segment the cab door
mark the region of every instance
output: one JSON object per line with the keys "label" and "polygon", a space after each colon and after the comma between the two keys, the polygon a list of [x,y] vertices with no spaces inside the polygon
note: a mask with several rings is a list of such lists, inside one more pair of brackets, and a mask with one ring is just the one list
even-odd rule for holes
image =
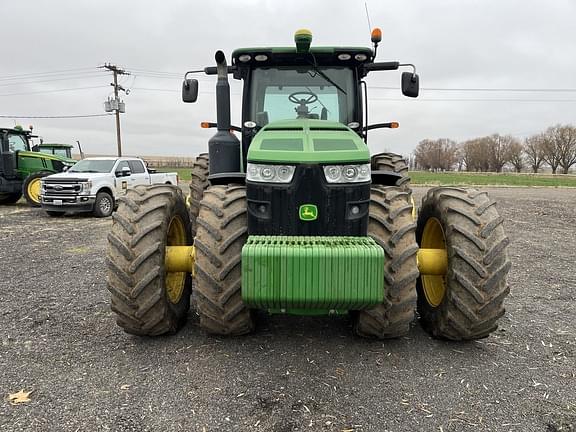
{"label": "cab door", "polygon": [[124,176],[121,174],[124,167],[130,169],[130,167],[127,160],[119,161],[114,171],[115,176],[116,192],[120,195],[126,194],[126,190],[133,187],[134,179],[133,181],[132,175],[128,176]]}
{"label": "cab door", "polygon": [[134,180],[133,182],[133,186],[142,185],[150,185],[150,175],[141,160],[129,160],[128,163],[130,167],[132,176]]}

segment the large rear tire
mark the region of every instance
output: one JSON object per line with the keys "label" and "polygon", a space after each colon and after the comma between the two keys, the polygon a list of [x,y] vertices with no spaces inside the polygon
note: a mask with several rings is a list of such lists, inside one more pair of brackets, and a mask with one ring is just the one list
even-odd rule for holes
{"label": "large rear tire", "polygon": [[22,196],[22,194],[18,192],[19,193],[6,193],[0,194],[0,204],[13,204],[17,202]]}
{"label": "large rear tire", "polygon": [[418,309],[422,326],[435,337],[453,340],[472,340],[486,337],[497,328],[497,320],[505,314],[504,300],[509,293],[506,277],[511,265],[507,252],[509,242],[502,225],[503,220],[495,208],[495,202],[489,199],[487,193],[472,189],[439,187],[430,189],[423,199],[417,225],[417,240],[421,248],[445,248],[448,256],[448,267],[445,276],[421,276],[418,282]]}
{"label": "large rear tire", "polygon": [[408,166],[403,156],[392,153],[380,153],[372,156],[371,161],[371,169],[375,171],[390,171],[403,176],[396,182],[396,186],[401,187],[404,191],[409,192],[410,190],[410,178],[408,175]]}
{"label": "large rear tire", "polygon": [[192,245],[188,213],[181,190],[176,186],[169,185],[137,186],[127,191],[126,195],[119,198],[118,210],[113,216],[112,230],[108,236],[107,275],[108,288],[111,293],[111,308],[116,313],[118,325],[131,334],[152,336],[175,332],[185,323],[190,305],[191,285],[191,275],[187,273],[167,273],[165,266],[165,246]]}
{"label": "large rear tire", "polygon": [[398,187],[372,186],[371,193],[368,233],[385,251],[385,262],[384,281],[385,297],[383,303],[367,310],[360,311],[357,315],[354,328],[358,335],[366,337],[374,337],[382,339],[399,337],[407,334],[413,321],[416,304],[416,282],[418,275],[416,256],[418,249],[415,238],[415,232],[416,226],[412,217],[411,194]]}
{"label": "large rear tire", "polygon": [[22,188],[24,197],[30,206],[35,207],[40,207],[41,203],[41,179],[46,176],[52,174],[48,172],[38,172],[29,175],[24,181]]}
{"label": "large rear tire", "polygon": [[209,333],[225,335],[239,335],[251,332],[254,328],[254,320],[251,312],[242,301],[241,292],[241,256],[242,248],[247,239],[247,220],[246,187],[237,185],[219,186],[212,186],[205,190],[197,220],[197,233],[195,238],[197,275],[195,281],[195,305],[200,318],[200,326]]}
{"label": "large rear tire", "polygon": [[190,193],[188,200],[192,232],[192,236],[195,237],[197,229],[196,219],[198,216],[200,209],[200,201],[202,200],[205,189],[209,186],[208,178],[209,172],[209,153],[204,153],[197,156],[193,161],[191,173]]}

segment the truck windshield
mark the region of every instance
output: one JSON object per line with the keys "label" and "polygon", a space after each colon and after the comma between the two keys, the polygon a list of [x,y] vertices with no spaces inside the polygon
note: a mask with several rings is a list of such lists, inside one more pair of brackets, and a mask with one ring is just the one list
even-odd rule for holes
{"label": "truck windshield", "polygon": [[300,118],[316,119],[337,121],[346,124],[355,121],[355,104],[356,92],[353,73],[351,69],[343,67],[304,66],[298,67],[282,67],[260,68],[252,70],[250,79],[251,85],[249,106],[250,120],[254,121],[260,126],[265,126],[268,122]]}
{"label": "truck windshield", "polygon": [[109,173],[112,169],[116,161],[114,160],[90,160],[86,159],[78,162],[68,170],[68,172],[91,173]]}

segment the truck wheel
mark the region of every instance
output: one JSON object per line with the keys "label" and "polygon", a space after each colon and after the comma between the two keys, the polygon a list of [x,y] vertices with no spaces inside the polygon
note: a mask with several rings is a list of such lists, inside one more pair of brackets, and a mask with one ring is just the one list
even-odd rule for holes
{"label": "truck wheel", "polygon": [[106,217],[110,216],[114,210],[114,206],[115,206],[113,197],[109,193],[105,192],[98,192],[95,200],[93,212],[94,216],[99,218]]}
{"label": "truck wheel", "polygon": [[251,332],[254,328],[254,321],[251,311],[244,305],[241,295],[241,256],[242,248],[247,239],[247,221],[246,188],[238,185],[218,186],[209,187],[204,193],[197,221],[198,232],[195,239],[197,275],[195,282],[195,299],[201,327],[210,333],[225,335],[239,335]]}
{"label": "truck wheel", "polygon": [[486,193],[471,189],[440,187],[431,189],[423,199],[417,226],[417,240],[421,248],[445,249],[448,257],[447,272],[441,276],[422,275],[417,284],[418,296],[418,309],[422,326],[435,337],[456,340],[471,340],[486,337],[497,328],[497,321],[505,312],[503,301],[509,293],[506,277],[511,265],[507,253],[508,240],[502,225],[503,220]]}
{"label": "truck wheel", "polygon": [[193,162],[191,173],[191,177],[189,201],[190,218],[191,220],[192,234],[195,238],[197,229],[196,219],[198,216],[200,209],[200,200],[201,202],[205,190],[209,185],[208,179],[209,171],[209,153],[203,153],[196,157]]}
{"label": "truck wheel", "polygon": [[17,202],[22,196],[22,194],[18,192],[19,193],[6,193],[0,194],[0,204],[13,204]]}
{"label": "truck wheel", "polygon": [[66,212],[60,211],[46,211],[47,215],[51,217],[62,217],[65,213]]}
{"label": "truck wheel", "polygon": [[184,198],[180,189],[176,186],[155,185],[151,186],[140,186],[128,190],[126,195],[119,198],[118,210],[113,216],[112,230],[108,236],[107,267],[107,284],[111,294],[111,308],[116,314],[118,325],[130,334],[153,336],[175,332],[185,323],[190,304],[191,286],[191,275],[183,272],[167,273],[165,267],[165,256],[166,246],[191,245],[190,225]]}
{"label": "truck wheel", "polygon": [[35,207],[40,207],[41,203],[41,179],[46,176],[52,174],[45,172],[38,172],[29,175],[25,180],[23,184],[23,194],[26,200],[30,206]]}
{"label": "truck wheel", "polygon": [[371,169],[375,171],[390,171],[402,175],[402,178],[398,180],[396,186],[400,187],[407,192],[410,192],[410,178],[408,175],[408,166],[403,156],[392,153],[378,153],[380,154],[373,155],[371,159]]}
{"label": "truck wheel", "polygon": [[418,271],[416,257],[418,249],[415,238],[416,225],[412,217],[411,194],[398,187],[372,186],[371,193],[368,233],[384,250],[385,254],[384,288],[385,292],[384,302],[372,308],[358,312],[356,318],[354,327],[357,334],[364,337],[389,338],[399,337],[408,333],[410,325],[414,318],[414,312],[416,305],[416,281],[418,277]]}

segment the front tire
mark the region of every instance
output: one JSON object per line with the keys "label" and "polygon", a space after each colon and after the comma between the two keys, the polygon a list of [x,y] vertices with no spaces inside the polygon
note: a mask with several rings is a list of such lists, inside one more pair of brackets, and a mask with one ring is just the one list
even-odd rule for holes
{"label": "front tire", "polygon": [[174,333],[185,323],[190,305],[191,285],[191,275],[187,273],[167,273],[165,267],[165,254],[166,246],[191,245],[190,225],[184,198],[180,189],[176,186],[154,185],[149,187],[141,186],[128,190],[126,195],[119,199],[118,211],[114,214],[112,229],[108,237],[107,265],[108,269],[107,278],[108,288],[111,293],[111,308],[116,313],[118,325],[130,334],[154,336],[169,333]]}
{"label": "front tire", "polygon": [[45,172],[37,172],[29,175],[25,180],[22,187],[24,196],[29,205],[33,207],[40,207],[41,203],[41,179],[46,176],[52,174]]}
{"label": "front tire", "polygon": [[98,192],[95,200],[93,212],[94,216],[100,218],[107,217],[111,215],[114,210],[115,203],[113,197],[107,192]]}
{"label": "front tire", "polygon": [[486,192],[470,189],[441,187],[430,189],[423,200],[418,220],[417,240],[421,248],[445,248],[448,256],[448,269],[444,276],[421,276],[418,282],[418,309],[422,326],[435,337],[453,340],[472,340],[486,337],[497,328],[497,320],[505,314],[503,303],[509,292],[506,278],[511,265],[507,252],[509,242],[502,225],[503,220],[496,210],[494,201],[490,200]]}
{"label": "front tire", "polygon": [[197,221],[198,230],[195,238],[197,275],[195,281],[196,306],[202,328],[209,333],[224,335],[239,335],[251,332],[254,328],[254,320],[251,312],[242,301],[241,292],[241,258],[242,248],[247,239],[247,211],[245,186],[233,185],[224,186],[219,185],[210,187],[204,193]]}
{"label": "front tire", "polygon": [[18,192],[16,193],[10,193],[0,194],[0,204],[13,204],[20,200],[22,196],[22,194]]}
{"label": "front tire", "polygon": [[416,304],[416,282],[418,275],[416,256],[418,248],[415,238],[415,232],[416,226],[412,217],[411,194],[398,187],[372,186],[371,193],[368,233],[385,251],[385,269],[384,273],[385,281],[385,297],[383,303],[367,310],[358,311],[354,327],[356,333],[361,336],[368,337],[374,337],[382,339],[399,337],[407,334],[413,321]]}

